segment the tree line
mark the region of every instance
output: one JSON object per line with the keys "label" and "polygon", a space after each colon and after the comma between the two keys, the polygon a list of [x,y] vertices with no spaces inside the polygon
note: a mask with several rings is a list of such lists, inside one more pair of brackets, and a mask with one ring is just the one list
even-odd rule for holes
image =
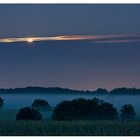
{"label": "tree line", "polygon": [[127,87],[118,88],[108,91],[108,90],[101,88],[96,89],[98,90],[93,91],[85,90],[87,91],[81,90],[74,90],[66,88],[54,87],[46,87],[48,88],[44,87],[27,87],[23,88],[12,88],[4,89],[0,89],[0,93],[15,93],[13,94],[18,93],[16,94],[23,93],[34,93],[32,94],[39,93],[66,93],[66,94],[70,93],[73,94],[71,93],[77,94],[75,93],[90,94],[112,94],[112,95],[116,94],[118,95],[131,94],[133,95],[140,94],[140,89],[134,88],[125,88]]}
{"label": "tree line", "polygon": [[[103,101],[96,98],[90,99],[86,99],[78,98],[80,99],[75,99],[71,101],[63,101],[63,102],[58,104],[55,108],[53,112],[52,119],[55,120],[115,120],[119,118],[125,120],[134,119],[136,114],[134,108],[131,104],[123,105],[121,108],[120,113],[117,110],[113,105],[113,104],[108,103]],[[120,114],[120,116],[118,115]]]}
{"label": "tree line", "polygon": [[[78,99],[74,99],[70,101],[64,101],[56,105],[56,106],[53,110],[52,119],[55,120],[69,120],[67,121],[76,120],[115,120],[119,118],[123,120],[131,120],[135,118],[136,114],[134,108],[131,104],[123,105],[120,110],[120,113],[113,105],[102,100],[97,99],[99,98],[87,99],[80,98]],[[42,116],[40,112],[45,111],[50,111],[52,108],[46,100],[41,99],[38,99],[34,100],[31,106],[32,107],[27,107],[21,108],[18,112],[16,116],[16,120],[41,120],[42,118]],[[0,108],[2,108],[4,104],[4,100],[0,97]]]}

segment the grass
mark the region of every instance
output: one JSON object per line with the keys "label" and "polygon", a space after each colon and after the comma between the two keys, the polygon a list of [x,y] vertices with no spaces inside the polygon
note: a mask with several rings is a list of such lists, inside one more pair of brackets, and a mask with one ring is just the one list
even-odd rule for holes
{"label": "grass", "polygon": [[15,121],[18,110],[0,110],[0,136],[140,136],[140,122],[139,120],[133,121],[124,121],[126,122],[120,121],[53,121],[51,120],[51,116],[52,112],[41,112],[41,113],[43,117],[43,121]]}
{"label": "grass", "polygon": [[16,115],[18,111],[19,110],[0,110],[0,121],[5,120],[15,120],[16,119]]}
{"label": "grass", "polygon": [[0,121],[0,135],[3,136],[140,136],[140,121],[127,121],[123,122],[119,121],[74,121],[71,122],[67,121],[21,121]]}

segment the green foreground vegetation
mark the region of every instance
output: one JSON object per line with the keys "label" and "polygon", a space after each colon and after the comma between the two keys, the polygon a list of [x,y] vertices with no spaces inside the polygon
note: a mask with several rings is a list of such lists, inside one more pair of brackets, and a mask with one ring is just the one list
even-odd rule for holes
{"label": "green foreground vegetation", "polygon": [[125,122],[119,121],[0,121],[0,135],[3,136],[139,136],[140,134],[140,121],[123,121]]}
{"label": "green foreground vegetation", "polygon": [[[114,109],[113,104],[110,104],[96,98],[87,100],[80,98],[79,99],[75,99],[71,101],[64,101],[60,103],[54,108],[50,107],[48,108],[49,103],[42,100],[35,100],[34,104],[35,110],[31,107],[26,107],[16,110],[6,110],[0,109],[0,136],[140,136],[140,121],[135,119],[135,112],[133,106],[129,104],[121,107],[120,115],[115,107]],[[45,108],[43,107],[45,102]]]}

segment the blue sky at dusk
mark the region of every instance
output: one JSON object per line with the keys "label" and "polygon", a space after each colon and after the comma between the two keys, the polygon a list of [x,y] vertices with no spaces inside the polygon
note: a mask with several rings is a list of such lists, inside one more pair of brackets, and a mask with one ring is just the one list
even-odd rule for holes
{"label": "blue sky at dusk", "polygon": [[[140,77],[139,79],[140,65],[139,61],[140,59],[140,5],[109,5],[107,4],[103,5],[89,4],[91,5],[81,4],[83,5],[77,4],[60,4],[52,5],[48,4],[36,5],[25,4],[19,5],[12,4],[6,5],[1,4],[0,7],[0,79],[0,88],[3,88],[33,86],[55,87],[55,86],[71,88],[72,89],[84,89],[93,90],[99,88],[99,87],[109,89],[120,87],[140,87]],[[31,42],[28,41],[32,38]]]}

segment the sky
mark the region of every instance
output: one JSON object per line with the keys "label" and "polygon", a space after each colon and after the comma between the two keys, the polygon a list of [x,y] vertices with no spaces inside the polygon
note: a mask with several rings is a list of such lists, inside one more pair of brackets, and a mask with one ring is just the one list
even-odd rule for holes
{"label": "sky", "polygon": [[112,5],[104,4],[100,5],[94,4],[54,4],[56,5],[50,4],[23,4],[19,5],[11,4],[8,5],[0,4],[0,80],[0,88],[10,88],[32,86],[55,87],[61,87],[73,89],[95,90],[98,88],[105,88],[109,90],[114,88],[123,87],[133,87],[140,88],[140,80],[139,76],[140,66],[139,59],[140,61],[140,17],[139,19],[140,8],[140,4],[134,5],[118,4]]}

